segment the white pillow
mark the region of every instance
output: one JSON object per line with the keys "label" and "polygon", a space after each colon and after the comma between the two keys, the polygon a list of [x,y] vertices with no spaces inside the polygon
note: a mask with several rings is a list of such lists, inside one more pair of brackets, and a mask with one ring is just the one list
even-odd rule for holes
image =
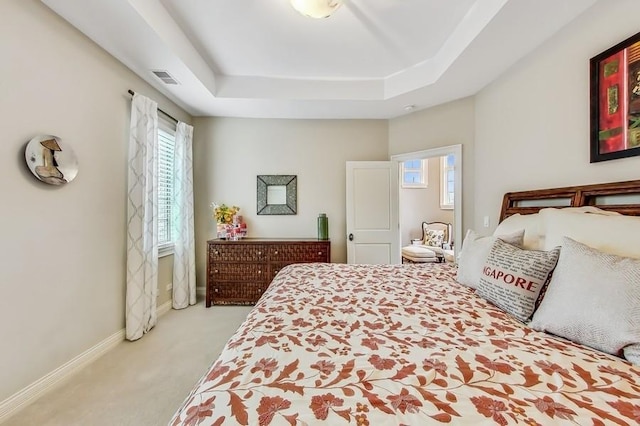
{"label": "white pillow", "polygon": [[[518,213],[508,217],[498,225],[493,235],[505,235],[521,229],[525,229],[523,248],[531,250],[549,250],[559,244],[553,244],[545,245],[545,232],[543,219],[539,213],[524,215]],[[540,210],[541,212],[547,210],[561,210],[565,213],[585,213],[605,215],[620,215],[619,213],[610,211],[603,210],[593,206],[585,206],[581,207],[545,208]]]}
{"label": "white pillow", "polygon": [[493,234],[493,236],[510,234],[516,231],[524,229],[524,235],[523,248],[531,250],[542,250],[544,236],[541,231],[540,227],[541,219],[538,213],[525,215],[517,214],[508,217],[499,224]]}
{"label": "white pillow", "polygon": [[492,236],[482,237],[470,229],[467,233],[464,239],[458,262],[457,276],[456,278],[458,282],[471,288],[475,289],[481,277],[483,268],[493,244],[498,238],[508,243],[521,247],[525,231],[522,229],[508,235]]}
{"label": "white pillow", "polygon": [[552,273],[557,263],[560,252],[560,246],[550,251],[527,250],[508,244],[498,239],[492,246],[476,290],[477,294],[523,322],[530,319],[536,308],[538,300]]}
{"label": "white pillow", "polygon": [[[599,214],[602,215],[613,216],[611,215],[617,216],[621,215],[620,213],[613,211],[604,210],[594,206],[582,206],[580,207],[567,207],[561,208],[564,212],[581,213]],[[550,208],[552,207],[546,209],[558,210],[558,208]]]}
{"label": "white pillow", "polygon": [[640,260],[603,253],[569,238],[564,238],[559,260],[541,304],[534,314],[530,326],[537,330],[548,332],[611,354],[621,355],[624,351],[625,358],[635,364],[640,366]]}
{"label": "white pillow", "polygon": [[627,257],[640,258],[640,217],[617,215],[608,215],[587,213],[583,214],[578,214],[569,211],[556,209],[544,209],[539,212],[545,234],[544,245],[545,251],[562,243],[562,239],[566,236],[604,252]]}

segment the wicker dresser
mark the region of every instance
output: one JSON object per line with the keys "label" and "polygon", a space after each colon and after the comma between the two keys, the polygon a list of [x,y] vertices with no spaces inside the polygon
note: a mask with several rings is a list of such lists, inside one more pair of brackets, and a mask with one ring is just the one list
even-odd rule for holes
{"label": "wicker dresser", "polygon": [[287,265],[295,263],[320,262],[330,262],[330,242],[313,239],[271,239],[250,238],[237,241],[216,240],[208,240],[207,282],[206,293],[206,306],[209,307],[213,304],[255,304],[280,269]]}

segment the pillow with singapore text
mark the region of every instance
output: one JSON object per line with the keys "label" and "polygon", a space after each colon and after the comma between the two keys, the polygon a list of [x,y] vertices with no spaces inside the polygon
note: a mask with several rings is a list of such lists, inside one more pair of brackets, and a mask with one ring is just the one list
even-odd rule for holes
{"label": "pillow with singapore text", "polygon": [[536,308],[538,300],[549,280],[558,260],[560,252],[560,246],[548,251],[530,250],[522,249],[506,243],[498,239],[494,243],[485,262],[478,285],[476,290],[477,294],[523,322],[528,320],[533,314]]}
{"label": "pillow with singapore text", "polygon": [[464,239],[458,261],[458,266],[456,279],[459,283],[476,290],[482,269],[494,242],[499,239],[513,245],[522,246],[525,231],[522,229],[506,235],[491,236],[483,237],[475,233],[473,230],[469,229]]}

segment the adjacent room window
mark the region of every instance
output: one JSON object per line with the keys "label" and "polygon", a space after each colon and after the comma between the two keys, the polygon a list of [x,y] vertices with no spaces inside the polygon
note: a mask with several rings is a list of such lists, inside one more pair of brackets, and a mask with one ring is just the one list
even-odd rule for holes
{"label": "adjacent room window", "polygon": [[158,156],[158,236],[159,256],[169,254],[173,251],[174,239],[172,233],[172,219],[174,184],[174,156],[176,124],[162,117],[158,117],[158,141],[159,145]]}
{"label": "adjacent room window", "polygon": [[427,176],[427,159],[419,159],[417,160],[410,160],[404,161],[401,165],[402,188],[426,188],[428,183]]}
{"label": "adjacent room window", "polygon": [[441,199],[440,203],[441,205],[441,209],[454,209],[455,179],[455,157],[452,153],[448,155],[441,157],[441,183],[440,187]]}

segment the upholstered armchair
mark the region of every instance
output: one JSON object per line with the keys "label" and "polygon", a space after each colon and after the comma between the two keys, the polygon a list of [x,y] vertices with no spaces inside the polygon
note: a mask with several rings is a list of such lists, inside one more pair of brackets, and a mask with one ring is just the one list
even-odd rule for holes
{"label": "upholstered armchair", "polygon": [[453,229],[451,223],[435,222],[422,222],[422,236],[421,240],[413,241],[413,244],[402,248],[402,259],[403,263],[416,263],[439,262],[444,261],[446,251],[452,250],[453,238]]}

